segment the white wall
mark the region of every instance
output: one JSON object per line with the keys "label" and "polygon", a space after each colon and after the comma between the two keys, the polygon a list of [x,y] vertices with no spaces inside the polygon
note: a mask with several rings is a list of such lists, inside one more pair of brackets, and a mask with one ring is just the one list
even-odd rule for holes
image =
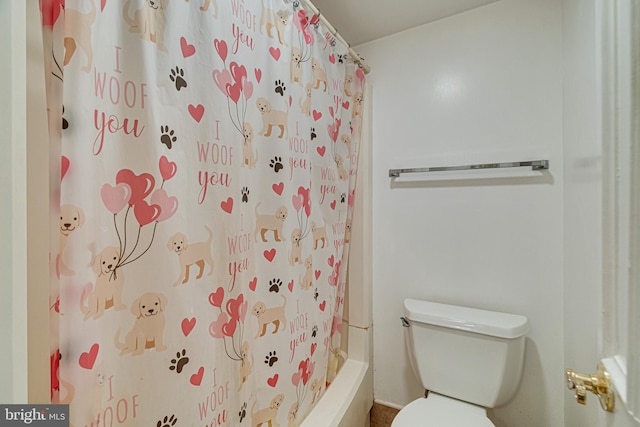
{"label": "white wall", "polygon": [[[423,394],[408,364],[400,321],[403,298],[411,297],[523,314],[530,319],[524,375],[518,393],[510,403],[489,413],[496,426],[538,427],[563,425],[564,362],[563,357],[563,258],[562,147],[563,128],[562,109],[562,10],[560,0],[504,0],[358,47],[373,70],[368,80],[374,85],[373,189],[374,195],[374,358],[375,398],[401,406]],[[541,178],[473,180],[393,185],[387,176],[388,168],[438,166],[454,163],[528,160],[547,157],[551,164],[550,172]]]}
{"label": "white wall", "polygon": [[[2,201],[0,212],[0,242],[4,242],[0,247],[0,311],[0,342],[9,344],[9,351],[0,351],[0,376],[3,380],[0,389],[0,402],[12,402],[13,378],[12,372],[13,356],[12,351],[14,347],[13,343],[12,296],[12,248],[10,243],[12,239],[12,151],[12,144],[5,139],[3,143],[3,154],[0,158],[0,197]],[[0,48],[1,56],[6,59],[0,62],[0,88],[0,126],[5,134],[12,134],[11,117],[12,84],[11,61],[5,58],[11,58],[11,4],[7,2],[0,2]]]}
{"label": "white wall", "polygon": [[[588,373],[595,372],[596,363],[603,355],[598,353],[598,342],[602,338],[594,339],[600,328],[602,265],[602,174],[603,168],[601,119],[598,104],[599,83],[596,32],[596,0],[563,0],[564,65],[564,135],[563,139],[564,175],[563,183],[565,254],[564,260],[565,314],[564,328],[565,332],[565,367]],[[600,425],[598,419],[602,412],[595,398],[589,399],[588,406],[577,405],[573,393],[566,391],[565,398],[565,424],[586,427]]]}

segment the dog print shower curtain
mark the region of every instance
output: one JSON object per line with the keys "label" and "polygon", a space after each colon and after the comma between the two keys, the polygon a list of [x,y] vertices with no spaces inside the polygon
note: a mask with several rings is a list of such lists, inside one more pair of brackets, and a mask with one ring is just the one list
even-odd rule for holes
{"label": "dog print shower curtain", "polygon": [[300,4],[278,0],[41,0],[46,58],[51,147],[62,168],[53,170],[52,202],[58,211],[51,260],[51,399],[70,404],[73,426],[297,426],[321,397],[345,354],[340,347],[347,258],[361,129],[364,76],[326,30]]}

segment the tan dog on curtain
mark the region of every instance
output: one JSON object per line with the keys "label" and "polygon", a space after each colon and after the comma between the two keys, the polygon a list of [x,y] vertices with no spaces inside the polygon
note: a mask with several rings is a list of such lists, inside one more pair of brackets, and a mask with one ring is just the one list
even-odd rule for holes
{"label": "tan dog on curtain", "polygon": [[125,21],[129,26],[129,31],[133,33],[139,33],[143,39],[156,44],[161,51],[166,52],[167,48],[164,44],[164,35],[166,23],[165,10],[168,0],[144,0],[144,5],[135,11],[131,17],[129,14],[131,0],[127,0],[124,5],[122,13]]}
{"label": "tan dog on curtain", "polygon": [[280,241],[285,240],[283,233],[284,222],[288,215],[288,209],[284,205],[279,207],[274,214],[260,214],[258,210],[260,203],[259,201],[255,206],[256,224],[254,234],[255,241],[257,241],[257,235],[260,234],[263,242],[267,242],[265,235],[267,231],[273,231],[275,241],[279,242]]}
{"label": "tan dog on curtain", "polygon": [[301,287],[304,290],[310,289],[313,285],[313,268],[312,255],[308,255],[304,262],[305,272],[303,276],[299,278]]}
{"label": "tan dog on curtain", "polygon": [[323,92],[327,92],[328,89],[327,76],[326,70],[324,69],[319,61],[312,57],[312,80],[314,84],[313,89],[319,89],[322,82],[323,84]]}
{"label": "tan dog on curtain", "polygon": [[263,124],[263,129],[258,133],[262,136],[270,137],[274,127],[280,128],[280,133],[277,138],[283,138],[286,133],[288,135],[288,103],[287,106],[287,111],[273,109],[270,102],[266,99],[260,96],[256,101],[256,105],[262,116]]}
{"label": "tan dog on curtain", "polygon": [[289,22],[289,14],[284,10],[275,11],[266,6],[264,0],[262,0],[262,11],[260,21],[260,30],[261,34],[264,34],[263,29],[264,28],[270,38],[274,38],[272,31],[275,27],[279,43],[283,45],[287,46],[284,36],[285,29]]}
{"label": "tan dog on curtain", "polygon": [[84,314],[85,320],[91,316],[95,319],[102,317],[106,309],[113,307],[118,311],[127,307],[122,302],[121,298],[124,281],[124,276],[122,268],[117,267],[120,260],[120,252],[118,248],[112,246],[108,246],[101,251],[94,259],[92,264],[94,272],[97,274],[95,285],[89,296],[87,306],[84,305],[84,291],[81,300],[81,310]]}
{"label": "tan dog on curtain", "polygon": [[124,355],[130,353],[134,355],[142,355],[146,349],[154,348],[158,351],[166,350],[167,347],[163,344],[163,335],[165,324],[164,310],[167,304],[167,299],[165,295],[158,293],[146,293],[134,301],[131,306],[131,312],[136,318],[133,328],[126,334],[124,342],[120,342],[120,327],[117,331],[114,340],[115,346],[121,350],[120,355]]}
{"label": "tan dog on curtain", "polygon": [[87,57],[87,64],[81,68],[85,72],[89,72],[91,68],[93,56],[92,41],[92,27],[95,21],[97,13],[95,2],[97,0],[90,0],[91,9],[89,13],[83,14],[74,9],[66,8],[64,13],[65,29],[64,45],[65,49],[65,56],[63,62],[65,67],[70,61],[79,46]]}
{"label": "tan dog on curtain", "polygon": [[64,263],[63,258],[64,252],[67,245],[67,240],[70,235],[84,224],[84,214],[82,209],[72,205],[64,205],[60,207],[60,252],[58,258],[58,266],[60,273],[66,276],[72,276],[76,273]]}
{"label": "tan dog on curtain", "polygon": [[241,348],[240,355],[241,362],[239,370],[240,384],[237,391],[241,391],[243,384],[247,381],[250,374],[254,365],[253,353],[251,353],[251,360],[249,360],[249,342],[245,340]]}
{"label": "tan dog on curtain", "polygon": [[286,331],[286,319],[285,314],[286,298],[282,293],[281,296],[283,299],[283,305],[274,307],[267,308],[263,302],[256,302],[252,309],[252,313],[256,316],[258,323],[258,333],[254,338],[261,337],[265,335],[267,327],[272,322],[274,326],[273,334],[277,333],[279,330]]}
{"label": "tan dog on curtain", "polygon": [[252,169],[256,167],[258,157],[257,148],[254,154],[253,145],[253,128],[249,122],[245,122],[243,128],[243,138],[244,136],[242,151],[243,156],[243,160],[240,167],[248,166],[249,169]]}
{"label": "tan dog on curtain", "polygon": [[278,411],[284,400],[284,394],[277,394],[271,401],[269,406],[254,412],[253,411],[257,403],[257,399],[252,406],[251,413],[251,427],[260,427],[266,424],[271,427],[277,427],[278,425],[276,418],[277,418]]}
{"label": "tan dog on curtain", "polygon": [[190,267],[195,264],[199,267],[199,272],[195,279],[199,279],[203,276],[205,264],[209,264],[209,270],[208,275],[212,274],[214,266],[214,261],[211,252],[211,244],[213,240],[213,234],[211,229],[205,225],[209,237],[207,241],[189,244],[187,238],[183,233],[179,232],[171,236],[167,244],[168,249],[177,254],[179,263],[181,270],[178,279],[174,282],[174,286],[187,283],[189,279],[189,275]]}

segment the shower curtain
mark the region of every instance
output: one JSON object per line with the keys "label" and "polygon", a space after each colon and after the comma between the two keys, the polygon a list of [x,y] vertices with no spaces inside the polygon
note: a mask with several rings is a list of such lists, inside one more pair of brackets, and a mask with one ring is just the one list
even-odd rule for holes
{"label": "shower curtain", "polygon": [[298,4],[281,0],[41,0],[52,153],[60,153],[60,169],[53,168],[52,202],[57,214],[51,260],[51,401],[71,404],[72,426],[297,426],[317,401],[334,376],[341,357],[340,339],[357,160],[361,128],[364,75],[317,20]]}

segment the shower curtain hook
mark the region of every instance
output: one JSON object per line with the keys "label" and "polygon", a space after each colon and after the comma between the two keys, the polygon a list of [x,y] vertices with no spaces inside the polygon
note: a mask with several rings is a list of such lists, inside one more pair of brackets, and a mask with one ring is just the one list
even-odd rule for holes
{"label": "shower curtain hook", "polygon": [[293,3],[294,8],[298,8],[300,5],[300,4],[299,0],[294,0]]}

